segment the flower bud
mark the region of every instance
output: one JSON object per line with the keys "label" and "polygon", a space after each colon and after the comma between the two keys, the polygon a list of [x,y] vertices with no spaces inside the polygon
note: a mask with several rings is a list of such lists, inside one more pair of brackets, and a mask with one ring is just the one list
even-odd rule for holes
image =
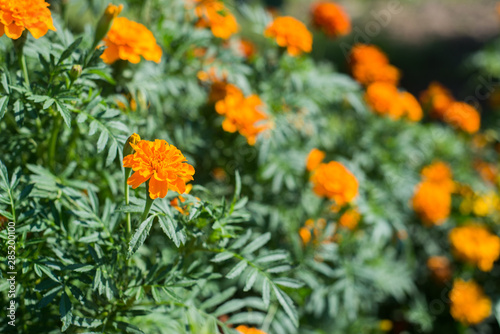
{"label": "flower bud", "polygon": [[131,144],[136,145],[141,139],[139,135],[135,133],[128,138],[128,139],[124,146],[123,151],[123,155],[124,157],[128,155],[133,154],[135,150],[134,149],[131,145]]}
{"label": "flower bud", "polygon": [[82,66],[77,64],[78,65],[73,65],[69,73],[70,78],[72,82],[79,78],[82,72]]}
{"label": "flower bud", "polygon": [[103,39],[109,30],[113,19],[117,17],[120,13],[123,8],[123,4],[118,6],[111,4],[109,4],[100,19],[97,25],[94,40],[93,46],[96,47],[99,42]]}

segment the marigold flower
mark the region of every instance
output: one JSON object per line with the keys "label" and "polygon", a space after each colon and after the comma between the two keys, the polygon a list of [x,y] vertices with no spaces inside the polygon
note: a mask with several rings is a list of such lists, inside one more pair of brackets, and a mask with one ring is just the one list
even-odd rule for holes
{"label": "marigold flower", "polygon": [[353,76],[357,81],[366,86],[376,82],[382,82],[394,85],[395,87],[398,83],[401,75],[399,70],[395,67],[389,64],[389,61],[386,55],[377,47],[373,45],[360,44],[356,44],[351,50],[349,58],[349,63],[351,67],[351,72]]}
{"label": "marigold flower", "polygon": [[165,141],[156,139],[154,142],[145,140],[141,140],[136,144],[129,143],[135,151],[135,153],[125,156],[123,160],[123,166],[127,168],[132,168],[134,172],[128,179],[126,183],[134,189],[143,183],[149,181],[149,194],[151,199],[162,198],[166,196],[169,189],[182,195],[186,190],[186,182],[193,180],[192,176],[195,172],[194,168],[186,162],[187,160],[179,149]]}
{"label": "marigold flower", "polygon": [[[185,203],[186,199],[183,196],[179,195],[179,196],[175,198],[170,201],[170,205],[182,214],[186,214],[185,215],[189,214],[189,211],[186,211],[188,207],[187,205],[181,205],[181,203]],[[194,186],[191,184],[187,184],[186,187],[185,194],[189,194]],[[197,201],[198,200],[200,198],[196,197]]]}
{"label": "marigold flower", "polygon": [[10,39],[18,39],[26,28],[36,39],[37,39],[45,35],[49,30],[56,31],[52,19],[50,10],[48,9],[49,4],[43,0],[0,0],[0,36],[4,36],[4,32]]}
{"label": "marigold flower", "polygon": [[400,102],[404,111],[405,114],[410,121],[417,122],[421,120],[423,116],[423,113],[422,108],[417,100],[411,93],[407,92],[401,92],[400,95]]}
{"label": "marigold flower", "polygon": [[248,143],[251,145],[255,144],[257,135],[268,127],[267,124],[257,124],[267,120],[267,116],[259,110],[264,105],[257,95],[252,95],[248,97],[244,96],[240,89],[233,85],[228,85],[226,88],[226,96],[215,104],[216,112],[226,117],[222,124],[223,129],[228,132],[238,132],[247,138]]}
{"label": "marigold flower", "polygon": [[252,327],[243,326],[245,325],[241,325],[236,328],[237,332],[238,331],[242,334],[267,334],[263,331]]}
{"label": "marigold flower", "polygon": [[477,132],[480,127],[480,115],[478,111],[473,107],[467,103],[459,102],[453,102],[446,110],[443,117],[444,121],[450,124],[459,129],[471,134]]}
{"label": "marigold flower", "polygon": [[445,189],[451,193],[455,188],[455,184],[452,178],[452,172],[449,166],[445,162],[439,161],[431,164],[423,168],[421,174],[424,181],[433,183]]}
{"label": "marigold flower", "polygon": [[351,24],[350,19],[342,7],[334,3],[323,1],[318,2],[312,6],[312,16],[313,22],[316,27],[322,28],[325,34],[331,37],[343,36],[349,34],[351,30]]}
{"label": "marigold flower", "polygon": [[467,325],[474,325],[481,322],[491,314],[491,301],[484,293],[481,287],[473,281],[466,281],[459,279],[455,280],[449,296],[451,301],[450,312],[453,318]]}
{"label": "marigold flower", "polygon": [[238,43],[238,50],[241,55],[247,59],[249,59],[253,57],[256,53],[257,52],[255,44],[249,40],[245,39],[240,39]]}
{"label": "marigold flower", "polygon": [[481,217],[487,216],[499,210],[500,208],[500,199],[497,194],[493,190],[483,195],[478,196],[473,202],[472,206],[472,210],[476,216],[483,216]]}
{"label": "marigold flower", "polygon": [[332,161],[328,163],[322,163],[313,172],[310,179],[313,185],[313,190],[318,196],[327,198],[335,201],[339,205],[343,205],[352,201],[358,194],[358,190],[359,186],[356,178],[345,166],[340,163],[335,161]]}
{"label": "marigold flower", "polygon": [[377,82],[368,86],[367,91],[366,89],[365,99],[374,112],[380,115],[386,115],[395,120],[400,118],[404,115],[405,111],[401,102],[400,101],[400,94],[398,90],[394,85],[386,83],[381,82]]}
{"label": "marigold flower", "polygon": [[476,224],[470,224],[468,225],[454,228],[450,233],[449,237],[456,256],[464,261],[472,263],[476,265],[483,271],[489,271],[493,268],[493,264],[500,256],[500,237],[490,233],[486,227]]}
{"label": "marigold flower", "polygon": [[389,60],[385,53],[381,49],[374,45],[362,44],[357,44],[353,46],[350,52],[349,59],[349,64],[352,66],[356,66],[356,65],[372,63],[382,65],[389,64]]}
{"label": "marigold flower", "polygon": [[444,283],[448,281],[452,278],[452,273],[450,265],[450,261],[446,257],[442,256],[433,256],[428,259],[427,264],[428,268],[432,274],[433,278],[439,282]]}
{"label": "marigold flower", "polygon": [[300,228],[299,232],[299,236],[300,236],[304,245],[308,244],[314,236],[314,243],[318,242],[317,241],[317,238],[321,237],[322,234],[326,226],[326,220],[322,218],[321,218],[316,221],[316,223],[313,219],[309,219],[305,222],[305,226]]}
{"label": "marigold flower", "polygon": [[202,28],[210,28],[214,36],[223,39],[228,39],[233,34],[238,32],[239,28],[235,18],[225,6],[223,2],[218,0],[195,0],[196,4],[195,13],[199,19],[195,26]]}
{"label": "marigold flower", "polygon": [[432,82],[426,90],[420,94],[420,100],[424,107],[429,109],[431,117],[442,119],[447,108],[455,101],[450,91],[438,82]]}
{"label": "marigold flower", "polygon": [[311,52],[312,48],[312,35],[304,24],[295,18],[288,16],[276,17],[273,22],[268,26],[264,32],[264,36],[274,38],[279,46],[287,48],[287,52],[292,56],[297,56],[304,52],[307,53]]}
{"label": "marigold flower", "polygon": [[357,226],[361,217],[360,212],[356,209],[352,209],[348,210],[340,217],[339,222],[340,226],[344,227],[350,230],[354,230]]}
{"label": "marigold flower", "polygon": [[414,210],[420,217],[426,225],[442,225],[449,215],[451,210],[451,194],[447,188],[432,182],[421,182],[416,188],[412,201],[412,205]]}
{"label": "marigold flower", "polygon": [[486,162],[484,161],[477,161],[474,163],[474,167],[484,181],[494,184],[497,182],[499,172],[498,168],[495,164]]}
{"label": "marigold flower", "polygon": [[141,142],[141,139],[139,135],[135,133],[133,133],[127,140],[123,148],[123,156],[126,156],[134,153],[134,149],[133,149],[132,145],[137,145],[140,140]]}
{"label": "marigold flower", "polygon": [[107,47],[101,57],[106,64],[111,64],[120,59],[129,61],[135,64],[140,63],[141,56],[148,60],[154,61],[159,63],[162,55],[162,49],[157,45],[156,40],[151,32],[143,25],[123,17],[120,17],[113,20],[112,26],[103,41],[105,46]]}
{"label": "marigold flower", "polygon": [[306,162],[306,168],[308,171],[312,171],[322,162],[326,155],[325,152],[315,148],[313,148],[308,155]]}

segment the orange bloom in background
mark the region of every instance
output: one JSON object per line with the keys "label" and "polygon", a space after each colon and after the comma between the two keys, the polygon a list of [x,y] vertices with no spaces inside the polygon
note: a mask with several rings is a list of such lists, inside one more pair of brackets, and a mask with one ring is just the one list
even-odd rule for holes
{"label": "orange bloom in background", "polygon": [[112,26],[103,41],[105,46],[107,47],[101,57],[106,64],[111,64],[120,59],[136,64],[140,62],[141,56],[150,61],[160,62],[162,54],[161,48],[157,45],[156,40],[151,32],[143,25],[127,19],[122,16],[113,20]]}
{"label": "orange bloom in background", "polygon": [[360,212],[356,209],[352,209],[348,210],[340,217],[339,222],[340,226],[344,227],[350,230],[354,230],[357,226],[361,217]]}
{"label": "orange bloom in background", "polygon": [[263,331],[252,327],[243,326],[245,325],[241,325],[236,328],[237,332],[238,331],[242,334],[267,334]]}
{"label": "orange bloom in background", "polygon": [[450,91],[438,82],[432,82],[426,90],[420,94],[420,100],[423,106],[430,111],[430,114],[432,117],[441,119],[444,117],[444,113],[455,100]]}
{"label": "orange bloom in background", "polygon": [[468,325],[474,325],[481,322],[491,314],[491,301],[484,293],[481,287],[473,281],[465,281],[461,279],[455,280],[449,296],[451,302],[450,311],[451,314],[454,319]]}
{"label": "orange bloom in background", "polygon": [[351,66],[355,66],[363,64],[373,63],[375,64],[384,65],[389,64],[389,60],[385,53],[381,49],[374,45],[362,44],[357,44],[353,46],[350,52],[349,59],[349,63]]}
{"label": "orange bloom in background", "polygon": [[431,164],[423,168],[421,174],[424,181],[433,183],[445,189],[451,193],[455,188],[455,184],[452,178],[452,172],[449,166],[443,162],[439,161]]}
{"label": "orange bloom in background", "polygon": [[395,67],[389,64],[389,60],[385,54],[377,47],[373,45],[360,44],[356,44],[351,50],[349,58],[349,63],[351,68],[351,72],[353,76],[357,81],[366,86],[376,82],[383,82],[396,86],[400,79],[401,75],[399,70]]}
{"label": "orange bloom in background", "polygon": [[478,111],[473,107],[467,103],[459,102],[453,102],[446,110],[443,117],[444,121],[459,129],[471,134],[475,133],[479,130],[480,126],[480,115]]}
{"label": "orange bloom in background", "polygon": [[304,52],[307,53],[311,52],[312,48],[312,35],[304,24],[295,18],[288,16],[276,17],[273,22],[268,26],[264,32],[264,36],[274,38],[280,47],[286,47],[288,53],[292,56],[298,56]]}
{"label": "orange bloom in background", "polygon": [[0,0],[0,36],[4,36],[4,32],[10,39],[18,39],[26,28],[36,40],[37,39],[45,35],[49,30],[56,31],[52,19],[50,10],[48,9],[49,4],[43,0]]}
{"label": "orange bloom in background", "polygon": [[269,127],[267,124],[257,124],[267,120],[267,116],[259,110],[263,105],[263,103],[257,95],[250,95],[249,97],[245,97],[240,89],[233,85],[227,85],[226,90],[226,96],[221,100],[216,103],[215,108],[218,113],[226,117],[222,124],[223,129],[228,132],[238,132],[247,138],[248,143],[251,145],[255,144],[257,135]]}
{"label": "orange bloom in background", "polygon": [[240,39],[238,42],[238,48],[237,48],[240,54],[247,59],[254,57],[257,52],[255,44],[249,40],[245,39]]}
{"label": "orange bloom in background", "polygon": [[404,114],[405,110],[400,102],[400,94],[398,90],[394,85],[386,83],[381,82],[377,82],[368,86],[365,95],[365,99],[368,104],[374,112],[380,115],[388,116],[393,119],[397,119],[401,118]]}
{"label": "orange bloom in background", "polygon": [[447,188],[432,182],[421,182],[416,188],[412,201],[412,205],[414,210],[420,217],[423,221],[425,225],[439,225],[443,224],[449,215],[451,210],[451,194]]}
{"label": "orange bloom in background", "polygon": [[315,148],[313,148],[308,155],[306,163],[306,169],[309,171],[313,171],[324,159],[326,155],[325,152]]}
{"label": "orange bloom in background", "polygon": [[209,97],[208,96],[209,102],[216,102],[225,98],[229,85],[227,82],[227,74],[226,70],[219,71],[217,68],[212,66],[206,71],[199,71],[197,74],[198,79],[203,82],[211,83]]}
{"label": "orange bloom in background", "polygon": [[309,219],[305,222],[305,226],[300,228],[299,232],[299,236],[300,236],[304,245],[308,244],[312,239],[314,236],[314,241],[316,244],[317,240],[317,238],[321,237],[322,234],[327,224],[326,225],[326,220],[322,218],[321,218],[316,221],[316,223],[313,219]]}
{"label": "orange bloom in background", "polygon": [[322,163],[313,172],[310,179],[313,185],[313,190],[318,196],[327,198],[335,201],[337,205],[341,206],[352,201],[358,194],[359,185],[356,178],[345,166],[338,162],[332,161],[328,163]]}
{"label": "orange bloom in background", "polygon": [[404,112],[409,120],[413,122],[417,122],[421,120],[423,117],[423,113],[422,108],[417,100],[411,93],[407,92],[401,92],[400,95],[400,99]]}
{"label": "orange bloom in background", "polygon": [[[180,203],[185,203],[186,199],[182,196],[179,195],[179,196],[175,198],[170,201],[171,206],[173,207],[182,214],[189,214],[189,211],[185,211],[188,209],[188,205],[183,205]],[[187,184],[186,187],[184,194],[189,194],[194,186],[191,184]],[[200,198],[196,197],[198,201],[199,199]]]}
{"label": "orange bloom in background", "polygon": [[500,237],[493,234],[484,226],[476,224],[470,224],[468,225],[454,228],[450,233],[449,238],[455,254],[458,258],[470,263],[476,264],[481,271],[491,271],[493,264],[500,256]]}
{"label": "orange bloom in background", "polygon": [[186,193],[186,182],[193,180],[192,176],[195,172],[194,168],[186,162],[187,160],[179,149],[164,140],[156,139],[154,142],[145,140],[141,140],[136,144],[130,143],[130,145],[136,152],[125,156],[123,160],[123,166],[127,168],[132,168],[134,172],[127,180],[127,184],[132,186],[133,190],[143,183],[149,181],[149,194],[151,199],[164,198],[167,194],[168,190],[173,190],[180,194]]}
{"label": "orange bloom in background", "polygon": [[449,281],[452,277],[452,273],[450,265],[450,261],[446,257],[442,256],[433,256],[428,259],[427,264],[428,269],[431,271],[433,278],[439,282],[443,283]]}
{"label": "orange bloom in background", "polygon": [[495,212],[500,210],[500,199],[498,195],[495,191],[491,191],[485,194],[479,195],[475,198],[472,204],[472,209],[473,213],[477,216],[481,216],[482,217],[487,216]]}
{"label": "orange bloom in background", "polygon": [[325,34],[331,37],[343,36],[349,34],[351,31],[351,24],[350,19],[342,7],[334,3],[323,1],[317,3],[312,6],[312,16],[313,22],[316,27],[322,28]]}
{"label": "orange bloom in background", "polygon": [[202,28],[210,28],[214,36],[223,39],[227,39],[239,30],[238,24],[235,18],[225,6],[223,2],[218,0],[195,0],[196,3],[195,12],[199,19],[195,26]]}
{"label": "orange bloom in background", "polygon": [[494,184],[497,182],[498,176],[498,171],[499,173],[498,167],[494,164],[483,161],[477,161],[474,163],[474,167],[484,181]]}

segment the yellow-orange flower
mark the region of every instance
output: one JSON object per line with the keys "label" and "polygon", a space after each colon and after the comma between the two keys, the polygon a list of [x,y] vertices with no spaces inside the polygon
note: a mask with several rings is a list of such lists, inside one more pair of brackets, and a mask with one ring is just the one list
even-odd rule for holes
{"label": "yellow-orange flower", "polygon": [[360,44],[356,44],[351,50],[349,58],[349,62],[352,74],[355,79],[362,84],[367,86],[376,82],[382,82],[394,85],[394,86],[398,84],[401,75],[399,70],[395,67],[389,64],[389,61],[386,55],[377,47],[373,45]]}
{"label": "yellow-orange flower", "polygon": [[454,228],[450,233],[449,237],[456,256],[464,261],[472,263],[476,265],[483,271],[489,271],[493,268],[493,264],[500,256],[500,237],[490,233],[486,227],[476,224],[470,224],[468,225]]}
{"label": "yellow-orange flower", "polygon": [[111,64],[120,59],[136,64],[140,62],[141,56],[148,60],[154,61],[159,63],[162,55],[162,49],[157,45],[156,40],[151,32],[144,25],[127,19],[122,16],[113,20],[112,26],[103,41],[105,46],[107,47],[101,57],[106,64]]}
{"label": "yellow-orange flower", "polygon": [[366,89],[365,99],[374,112],[380,115],[388,116],[393,119],[397,119],[401,118],[404,114],[405,110],[400,102],[400,94],[398,90],[394,85],[382,82],[377,82],[368,86],[367,91]]}
{"label": "yellow-orange flower", "polygon": [[50,10],[48,8],[49,4],[43,0],[0,0],[0,36],[4,36],[4,32],[10,39],[18,39],[26,28],[36,39],[37,39],[45,35],[50,30],[56,30],[53,24]]}
{"label": "yellow-orange flower", "polygon": [[448,189],[432,182],[421,182],[416,188],[412,201],[413,209],[420,217],[426,225],[442,225],[449,215],[451,210],[451,194]]}
{"label": "yellow-orange flower", "polygon": [[326,226],[326,219],[321,218],[316,221],[316,223],[313,219],[309,219],[305,222],[305,226],[300,228],[299,232],[299,236],[300,236],[304,245],[308,244],[314,236],[314,243],[316,243],[318,238],[322,237],[322,234]]}
{"label": "yellow-orange flower", "polygon": [[381,51],[378,47],[374,45],[362,44],[357,44],[353,46],[350,52],[349,59],[350,66],[354,66],[363,64],[372,63],[382,65],[389,64],[389,60],[385,53]]}
{"label": "yellow-orange flower", "polygon": [[443,188],[452,193],[455,187],[455,184],[452,178],[452,172],[449,166],[445,163],[441,161],[437,161],[423,168],[421,174],[424,181],[433,183]]}
{"label": "yellow-orange flower", "polygon": [[249,97],[245,97],[240,89],[233,85],[227,85],[226,90],[226,96],[215,104],[216,112],[226,117],[222,124],[223,129],[228,132],[237,132],[246,137],[249,144],[254,145],[258,134],[268,128],[268,124],[262,124],[268,117],[259,109],[264,105],[257,95],[250,95]]}
{"label": "yellow-orange flower", "polygon": [[443,117],[444,121],[452,125],[457,128],[462,130],[470,134],[475,133],[479,130],[480,126],[480,115],[478,111],[473,107],[467,103],[459,102],[453,102],[446,110]]}
{"label": "yellow-orange flower", "polygon": [[130,168],[135,172],[128,178],[127,183],[134,189],[143,183],[149,181],[149,195],[151,199],[162,198],[166,196],[169,189],[182,195],[186,190],[186,182],[193,180],[192,176],[195,172],[194,168],[186,162],[187,160],[179,149],[165,141],[156,139],[154,142],[145,140],[141,140],[136,144],[130,143],[135,153],[125,156],[123,160],[123,167]]}
{"label": "yellow-orange flower", "polygon": [[341,36],[349,34],[351,30],[351,24],[350,19],[342,7],[334,3],[324,1],[320,1],[312,6],[312,17],[314,25],[322,29],[327,36],[334,37]]}
{"label": "yellow-orange flower", "polygon": [[494,164],[483,161],[477,161],[474,163],[474,167],[481,177],[484,180],[493,184],[495,184],[498,178],[499,171],[497,166]]}
{"label": "yellow-orange flower", "polygon": [[433,256],[428,259],[427,264],[428,269],[430,270],[435,280],[442,283],[449,281],[452,277],[452,273],[450,265],[450,261],[446,257],[442,256]]}
{"label": "yellow-orange flower", "polygon": [[438,82],[432,82],[429,86],[425,91],[421,93],[420,98],[421,103],[423,104],[425,108],[428,108],[432,117],[442,119],[447,108],[455,101],[450,91]]}
{"label": "yellow-orange flower", "polygon": [[411,93],[407,92],[401,92],[400,95],[400,102],[404,111],[404,113],[410,121],[417,122],[421,120],[423,116],[423,113],[422,108],[417,100]]}
{"label": "yellow-orange flower", "polygon": [[454,319],[468,325],[474,325],[481,322],[491,314],[491,301],[484,293],[481,287],[473,281],[465,281],[457,278],[454,283],[449,296],[451,301],[450,312]]}
{"label": "yellow-orange flower", "polygon": [[357,226],[361,217],[360,212],[356,209],[351,209],[347,211],[339,218],[339,222],[340,226],[344,227],[350,230],[354,230]]}
{"label": "yellow-orange flower", "polygon": [[288,52],[292,56],[297,56],[304,52],[307,53],[311,52],[312,48],[312,35],[304,24],[295,18],[288,16],[276,17],[273,22],[267,27],[264,33],[265,36],[275,38],[277,44],[282,47],[286,47]]}
{"label": "yellow-orange flower", "polygon": [[252,58],[256,53],[256,47],[254,43],[249,40],[245,39],[240,39],[238,45],[238,50],[240,54],[244,57],[248,59]]}
{"label": "yellow-orange flower", "polygon": [[339,205],[343,205],[352,201],[358,194],[358,190],[359,186],[356,178],[345,166],[340,163],[335,161],[330,161],[332,162],[320,164],[313,172],[310,179],[313,185],[313,190],[318,196],[327,198],[335,201]]}
{"label": "yellow-orange flower", "polygon": [[236,328],[237,332],[238,331],[242,334],[267,334],[263,331],[252,327],[243,326],[245,325],[241,325]]}
{"label": "yellow-orange flower", "polygon": [[308,155],[306,162],[306,168],[308,171],[312,171],[322,162],[325,157],[325,152],[322,151],[316,148],[313,148]]}
{"label": "yellow-orange flower", "polygon": [[223,39],[227,39],[239,30],[237,22],[235,18],[225,6],[223,2],[219,0],[195,0],[196,5],[195,12],[199,20],[196,25],[197,27],[204,28],[210,28],[214,36]]}
{"label": "yellow-orange flower", "polygon": [[496,192],[491,191],[485,194],[477,196],[474,200],[472,204],[472,210],[476,216],[486,216],[491,214],[497,211],[499,211],[500,207],[500,199]]}

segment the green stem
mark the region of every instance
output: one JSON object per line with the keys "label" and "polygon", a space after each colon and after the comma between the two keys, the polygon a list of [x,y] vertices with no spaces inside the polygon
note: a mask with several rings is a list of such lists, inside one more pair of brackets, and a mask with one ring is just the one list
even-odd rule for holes
{"label": "green stem", "polygon": [[49,157],[49,165],[54,172],[55,168],[55,153],[58,135],[61,124],[61,117],[57,117],[55,121],[50,140],[49,145],[49,153],[48,151]]}
{"label": "green stem", "polygon": [[27,68],[25,56],[23,50],[21,50],[19,60],[20,64],[27,87],[30,89],[30,83]]}
{"label": "green stem", "polygon": [[[125,168],[124,184],[125,202],[126,205],[129,205],[129,186],[127,183],[127,181],[129,177],[132,170],[131,168]],[[127,239],[129,239],[131,234],[131,216],[130,212],[126,212],[127,232]]]}
{"label": "green stem", "polygon": [[152,205],[154,200],[150,198],[149,193],[148,185],[146,188],[147,194],[146,203],[143,214],[142,213],[141,222],[142,222],[147,219],[148,214]]}

